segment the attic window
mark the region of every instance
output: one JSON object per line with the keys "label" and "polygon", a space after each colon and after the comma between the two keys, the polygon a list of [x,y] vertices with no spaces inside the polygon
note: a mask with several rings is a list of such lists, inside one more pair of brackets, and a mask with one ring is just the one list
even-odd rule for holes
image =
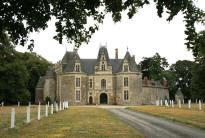
{"label": "attic window", "polygon": [[103,72],[104,70],[105,72],[105,64],[102,64],[101,68]]}
{"label": "attic window", "polygon": [[124,65],[124,72],[128,72],[128,65]]}
{"label": "attic window", "polygon": [[75,71],[78,72],[80,72],[80,65],[76,65],[75,67]]}

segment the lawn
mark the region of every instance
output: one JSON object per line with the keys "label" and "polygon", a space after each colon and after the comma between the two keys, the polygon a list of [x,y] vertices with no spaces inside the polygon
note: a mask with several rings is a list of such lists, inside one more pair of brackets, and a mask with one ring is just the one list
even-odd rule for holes
{"label": "lawn", "polygon": [[129,109],[142,112],[156,116],[164,118],[170,120],[180,122],[186,124],[203,129],[205,129],[205,106],[203,103],[202,107],[202,111],[199,111],[198,104],[193,104],[191,105],[191,109],[188,109],[188,105],[187,104],[184,104],[183,106],[182,104],[182,108],[178,108],[177,104],[176,106],[175,104],[175,108],[170,107],[158,106],[146,106],[128,107],[128,109]]}
{"label": "lawn", "polygon": [[[20,127],[26,123],[27,111],[27,106],[3,106],[5,107],[0,107],[0,130],[7,129],[10,127],[11,113],[12,108],[15,108],[15,127]],[[36,120],[37,120],[38,108],[39,107],[35,105],[31,105],[30,108],[30,113],[31,113],[30,117],[31,121]],[[42,118],[45,114],[45,106],[42,106],[41,104],[41,116]]]}
{"label": "lawn", "polygon": [[[53,115],[49,115],[47,118],[43,117],[40,121],[36,120],[34,120],[29,124],[24,123],[19,127],[12,129],[5,130],[1,131],[0,136],[5,137],[129,137],[144,137],[137,130],[131,127],[120,120],[106,110],[104,109],[92,107],[70,107],[69,109],[59,112],[58,113]],[[37,117],[37,112],[36,114],[36,119]],[[2,122],[1,124],[0,122],[1,126],[2,128]],[[1,110],[0,114],[2,114]]]}

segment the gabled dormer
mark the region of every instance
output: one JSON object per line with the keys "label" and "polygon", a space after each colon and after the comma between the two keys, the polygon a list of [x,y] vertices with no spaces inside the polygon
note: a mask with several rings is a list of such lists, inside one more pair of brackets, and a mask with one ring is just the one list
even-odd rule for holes
{"label": "gabled dormer", "polygon": [[127,51],[122,63],[121,68],[121,72],[130,72],[130,65],[131,57],[129,52]]}
{"label": "gabled dormer", "polygon": [[96,66],[96,70],[99,71],[107,71],[108,69],[109,56],[107,50],[107,48],[105,47],[101,47],[99,50],[97,61]]}
{"label": "gabled dormer", "polygon": [[81,69],[80,58],[77,52],[77,49],[74,49],[74,72],[81,72]]}

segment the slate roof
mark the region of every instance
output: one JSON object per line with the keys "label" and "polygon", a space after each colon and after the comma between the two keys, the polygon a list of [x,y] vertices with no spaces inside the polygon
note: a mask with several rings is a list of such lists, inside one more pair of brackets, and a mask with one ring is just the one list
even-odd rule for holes
{"label": "slate roof", "polygon": [[125,58],[129,61],[129,68],[131,72],[139,72],[140,70],[138,65],[134,62],[133,64],[132,59],[129,53],[130,52],[127,52],[124,59],[117,59],[119,60],[113,59],[109,59],[109,57],[108,52],[106,47],[100,47],[97,59],[81,59],[79,57],[79,55],[77,53],[68,51],[69,52],[66,52],[62,60],[62,72],[73,72],[74,70],[75,64],[75,60],[78,59],[80,59],[81,70],[86,73],[89,74],[94,74],[95,70],[94,70],[96,65],[99,65],[100,57],[101,54],[104,53],[106,59],[109,66],[112,66],[112,72],[113,74],[121,71],[122,69],[123,62]]}
{"label": "slate roof", "polygon": [[148,86],[146,85],[145,80],[142,80],[142,86],[147,87],[154,87],[163,88],[163,85],[158,81],[156,81],[148,80]]}
{"label": "slate roof", "polygon": [[46,72],[46,76],[55,76],[55,71],[53,67],[52,66],[48,66],[48,68]]}

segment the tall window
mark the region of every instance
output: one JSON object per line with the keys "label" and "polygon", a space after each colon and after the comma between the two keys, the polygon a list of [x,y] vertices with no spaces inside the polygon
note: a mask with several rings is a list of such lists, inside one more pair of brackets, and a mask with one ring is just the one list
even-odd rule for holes
{"label": "tall window", "polygon": [[101,68],[104,72],[105,70],[105,65],[103,61],[102,63]]}
{"label": "tall window", "polygon": [[80,101],[80,91],[78,89],[76,92],[76,100],[79,101]]}
{"label": "tall window", "polygon": [[124,72],[128,72],[128,65],[124,65]]}
{"label": "tall window", "polygon": [[124,79],[124,86],[127,87],[128,87],[128,78],[126,76]]}
{"label": "tall window", "polygon": [[101,81],[101,88],[104,89],[106,88],[106,81],[107,80],[103,79]]}
{"label": "tall window", "polygon": [[80,65],[76,65],[75,67],[75,71],[78,72],[80,72]]}
{"label": "tall window", "polygon": [[89,84],[89,88],[92,88],[92,79],[90,79]]}
{"label": "tall window", "polygon": [[80,87],[80,78],[76,78],[76,87]]}
{"label": "tall window", "polygon": [[124,90],[124,100],[128,100],[129,99],[128,90]]}

